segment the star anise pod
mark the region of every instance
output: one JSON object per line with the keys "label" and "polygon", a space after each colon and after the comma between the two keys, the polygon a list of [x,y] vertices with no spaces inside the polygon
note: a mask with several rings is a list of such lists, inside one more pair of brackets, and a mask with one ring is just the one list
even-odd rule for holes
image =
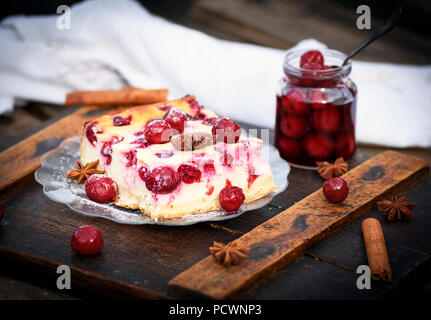
{"label": "star anise pod", "polygon": [[406,197],[404,196],[397,198],[393,196],[389,201],[388,199],[377,202],[378,209],[384,213],[389,221],[398,220],[406,220],[410,219],[413,215],[410,211],[415,207],[416,203],[406,201]]}
{"label": "star anise pod", "polygon": [[240,245],[231,242],[226,245],[219,242],[213,241],[213,246],[208,249],[212,255],[216,260],[218,262],[226,267],[233,265],[239,264],[242,260],[246,259],[250,249]]}
{"label": "star anise pod", "polygon": [[81,162],[79,161],[78,160],[76,164],[77,168],[72,170],[66,174],[66,177],[71,179],[76,180],[76,184],[80,184],[84,183],[86,179],[88,179],[89,176],[93,174],[102,174],[105,172],[97,169],[98,164],[100,160],[96,160],[96,161],[91,162],[83,166]]}
{"label": "star anise pod", "polygon": [[340,157],[336,159],[334,163],[330,163],[326,161],[320,162],[316,162],[316,163],[318,167],[318,172],[325,180],[333,177],[337,177],[342,175],[348,171],[348,164],[345,162],[343,157]]}

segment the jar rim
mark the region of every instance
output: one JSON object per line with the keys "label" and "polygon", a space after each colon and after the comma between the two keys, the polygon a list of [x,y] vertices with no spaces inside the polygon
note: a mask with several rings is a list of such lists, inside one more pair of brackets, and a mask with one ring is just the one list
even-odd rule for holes
{"label": "jar rim", "polygon": [[[349,75],[351,71],[351,60],[348,60],[346,64],[342,65],[347,55],[339,51],[325,48],[321,49],[306,48],[304,49],[291,49],[287,51],[284,56],[283,63],[283,69],[286,75],[292,76],[300,78],[313,78],[330,79],[336,77],[344,77]],[[314,70],[299,68],[299,62],[297,67],[291,63],[293,60],[298,59],[298,63],[301,56],[306,52],[311,50],[317,50],[321,52],[325,59],[329,58],[333,61],[339,62],[339,64],[333,64],[331,69],[318,70]]]}

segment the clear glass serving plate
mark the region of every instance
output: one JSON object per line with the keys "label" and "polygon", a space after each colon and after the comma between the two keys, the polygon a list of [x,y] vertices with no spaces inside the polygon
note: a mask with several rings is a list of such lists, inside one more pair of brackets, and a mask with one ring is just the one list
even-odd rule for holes
{"label": "clear glass serving plate", "polygon": [[57,202],[65,204],[72,210],[78,213],[88,216],[105,218],[118,223],[127,224],[151,224],[173,226],[182,226],[209,221],[218,221],[235,218],[248,211],[257,209],[266,205],[278,194],[284,191],[288,185],[288,181],[287,177],[290,171],[290,167],[288,163],[280,157],[277,149],[270,145],[261,146],[269,148],[269,160],[273,173],[275,184],[281,188],[264,197],[249,203],[243,204],[240,208],[238,212],[230,213],[223,210],[188,215],[180,218],[162,219],[155,220],[143,214],[138,210],[131,210],[116,206],[112,203],[102,204],[89,200],[85,193],[84,184],[75,184],[74,181],[65,177],[66,173],[75,168],[76,162],[79,158],[80,136],[75,136],[66,140],[56,149],[51,153],[44,155],[41,159],[41,166],[35,173],[35,180],[42,185],[44,194],[50,199]]}

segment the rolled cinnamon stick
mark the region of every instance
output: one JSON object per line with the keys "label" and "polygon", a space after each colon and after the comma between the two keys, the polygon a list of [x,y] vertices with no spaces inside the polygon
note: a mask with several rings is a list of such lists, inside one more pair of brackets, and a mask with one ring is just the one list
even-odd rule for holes
{"label": "rolled cinnamon stick", "polygon": [[168,92],[168,89],[159,89],[149,90],[132,87],[126,87],[119,90],[88,91],[76,91],[67,94],[65,104],[68,105],[99,105],[103,106],[118,105],[135,105],[155,103],[166,101]]}
{"label": "rolled cinnamon stick", "polygon": [[368,261],[369,266],[371,271],[371,275],[372,279],[377,280],[384,279],[382,280],[388,281],[392,280],[392,273],[387,252],[387,249],[383,233],[380,222],[376,219],[372,218],[366,218],[362,223],[362,229]]}

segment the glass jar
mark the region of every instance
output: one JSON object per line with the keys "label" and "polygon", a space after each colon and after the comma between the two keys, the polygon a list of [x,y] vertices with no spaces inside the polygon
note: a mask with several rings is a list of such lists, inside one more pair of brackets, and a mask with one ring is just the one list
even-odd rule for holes
{"label": "glass jar", "polygon": [[312,70],[299,68],[301,56],[309,50],[293,50],[286,53],[283,65],[285,76],[281,81],[281,89],[277,96],[277,103],[275,137],[275,145],[279,150],[282,157],[295,166],[312,168],[316,168],[316,161],[333,161],[339,157],[349,160],[353,156],[356,149],[355,132],[355,124],[357,93],[356,85],[348,77],[351,71],[351,61],[343,66],[342,64],[346,56],[342,53],[334,50],[325,49],[320,51],[324,58],[324,65],[323,70]]}

